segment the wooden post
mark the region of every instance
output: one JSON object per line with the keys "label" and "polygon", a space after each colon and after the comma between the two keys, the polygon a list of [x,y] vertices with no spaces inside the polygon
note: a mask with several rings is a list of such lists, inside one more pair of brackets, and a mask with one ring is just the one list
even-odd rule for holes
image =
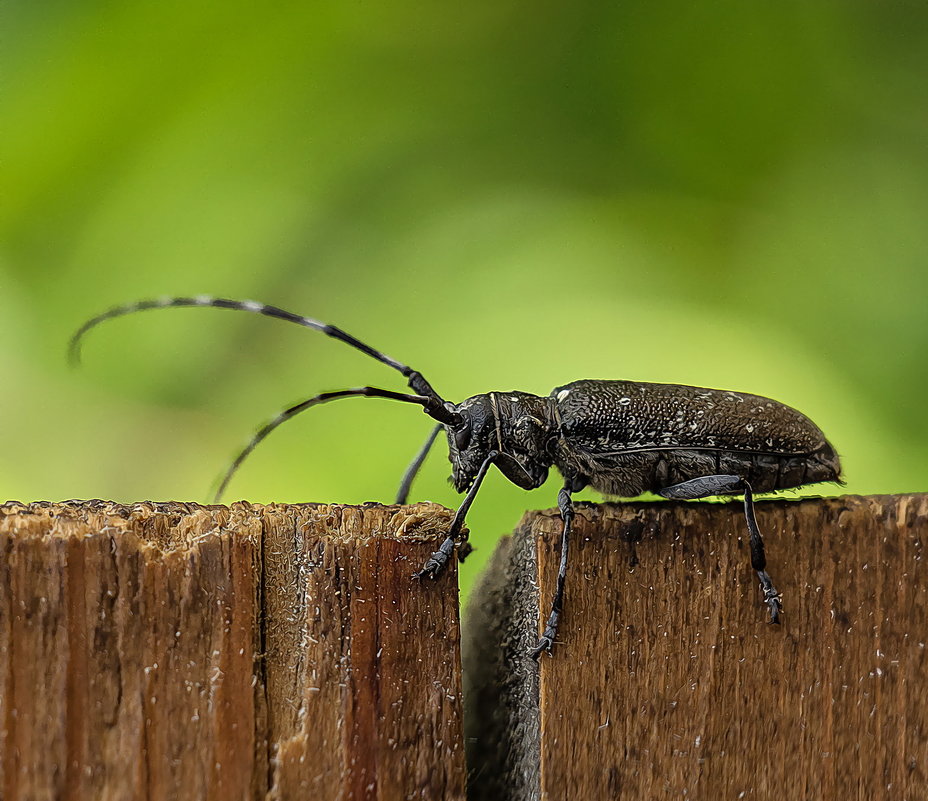
{"label": "wooden post", "polygon": [[539,671],[527,655],[547,614],[556,576],[561,523],[556,511],[528,513],[516,533],[502,542],[473,600],[465,637],[465,669],[472,798],[485,799],[825,799],[911,799],[928,797],[928,573],[924,546],[928,535],[928,495],[759,502],[756,514],[767,545],[768,568],[784,602],[783,625],[769,625],[749,558],[741,504],[644,503],[580,507],[572,540],[564,613],[553,655],[542,655]]}
{"label": "wooden post", "polygon": [[0,797],[5,801],[52,799],[218,799],[464,799],[456,568],[422,586],[409,578],[442,538],[451,518],[447,509],[426,503],[410,507],[301,505],[209,507],[179,503],[121,505],[94,501],[0,505]]}

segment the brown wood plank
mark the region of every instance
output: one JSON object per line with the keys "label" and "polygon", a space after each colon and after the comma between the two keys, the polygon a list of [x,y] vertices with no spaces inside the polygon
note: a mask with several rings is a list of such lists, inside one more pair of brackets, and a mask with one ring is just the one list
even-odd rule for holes
{"label": "brown wood plank", "polygon": [[433,549],[450,521],[448,510],[427,503],[411,507],[301,505],[209,507],[178,503],[122,505],[95,501],[0,505],[0,799],[321,799],[464,798],[456,570],[423,587],[409,576]]}
{"label": "brown wood plank", "polygon": [[543,656],[537,672],[525,655],[540,630],[556,577],[560,520],[555,510],[528,514],[514,536],[503,543],[472,605],[465,646],[473,798],[694,799],[732,798],[915,799],[928,797],[928,589],[923,543],[928,535],[928,495],[762,502],[756,506],[771,575],[784,600],[783,625],[769,626],[749,559],[741,504],[642,503],[581,507],[572,543],[565,611],[553,656]]}
{"label": "brown wood plank", "polygon": [[[436,580],[421,584],[410,578],[437,544],[451,520],[447,509],[423,503],[412,507],[300,507],[296,518],[291,507],[267,507],[270,523],[266,545],[268,629],[267,633],[269,713],[278,748],[273,754],[273,799],[307,798],[330,799],[456,799],[464,797],[464,775],[456,566]],[[305,586],[305,602],[291,588]]]}

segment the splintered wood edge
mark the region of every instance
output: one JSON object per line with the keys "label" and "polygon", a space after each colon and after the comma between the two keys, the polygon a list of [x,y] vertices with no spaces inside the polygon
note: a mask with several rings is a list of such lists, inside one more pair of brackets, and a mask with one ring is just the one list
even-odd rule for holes
{"label": "splintered wood edge", "polygon": [[[261,505],[241,501],[226,505],[207,505],[189,502],[142,502],[126,504],[96,499],[81,500],[22,502],[13,500],[0,504],[0,526],[14,536],[60,536],[91,532],[133,533],[149,545],[165,553],[189,547],[200,538],[221,530],[238,532],[253,523],[294,513],[304,523],[329,522],[332,541],[364,541],[384,537],[423,542],[436,540],[447,532],[454,515],[453,511],[439,504],[424,502],[411,505],[386,505],[371,503],[360,505],[312,503]],[[343,519],[346,514],[360,514],[357,526],[343,527]],[[387,523],[383,526],[384,515],[392,511]],[[365,525],[376,520],[380,526]]]}

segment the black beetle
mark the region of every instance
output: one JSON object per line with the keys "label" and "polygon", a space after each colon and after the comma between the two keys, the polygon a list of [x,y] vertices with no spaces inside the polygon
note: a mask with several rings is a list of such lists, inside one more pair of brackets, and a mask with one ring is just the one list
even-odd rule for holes
{"label": "black beetle", "polygon": [[557,501],[563,521],[560,567],[551,612],[533,655],[552,648],[562,606],[573,508],[570,495],[588,486],[608,496],[631,498],[648,491],[672,499],[696,499],[719,495],[743,494],[753,570],[757,571],[772,623],[780,622],[781,600],[766,571],[764,548],[753,510],[753,493],[792,488],[818,482],[841,481],[838,456],[817,425],[793,408],[761,396],[681,385],[585,379],[557,387],[546,398],[518,391],[479,394],[457,404],[444,400],[419,373],[335,327],[261,303],[200,296],[164,298],[117,307],[88,320],[73,336],[69,351],[76,362],[82,335],[102,321],[143,310],[191,306],[222,308],[262,314],[318,330],[355,348],[403,373],[415,395],[367,387],[321,393],[289,408],[259,430],[226,472],[217,494],[217,501],[240,463],[273,429],[296,414],[321,403],[348,397],[380,397],[419,405],[438,423],[402,479],[397,502],[405,503],[411,483],[441,428],[446,429],[454,489],[466,495],[453,520],[448,536],[415,577],[436,577],[457,548],[460,560],[468,553],[464,519],[490,466],[495,465],[509,481],[526,490],[541,487],[553,465],[565,479]]}

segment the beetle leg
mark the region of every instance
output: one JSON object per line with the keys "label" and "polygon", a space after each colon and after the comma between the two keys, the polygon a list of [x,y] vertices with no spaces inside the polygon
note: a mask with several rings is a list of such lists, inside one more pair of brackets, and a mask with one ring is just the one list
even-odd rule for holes
{"label": "beetle leg", "polygon": [[750,535],[751,560],[753,569],[757,572],[764,595],[764,600],[770,610],[770,622],[774,624],[779,623],[779,618],[782,607],[779,594],[766,571],[766,561],[763,541],[756,520],[754,512],[752,490],[748,482],[744,480],[744,499],[745,515]]}
{"label": "beetle leg", "polygon": [[412,484],[418,473],[435,440],[442,428],[442,424],[437,424],[432,430],[425,442],[407,468],[403,476],[396,498],[395,504],[406,504]]}
{"label": "beetle leg", "polygon": [[461,562],[473,549],[467,542],[467,533],[462,533],[465,517],[490,466],[498,455],[497,451],[491,451],[483,462],[476,475],[473,483],[464,500],[458,508],[451,524],[447,538],[443,541],[438,550],[431,555],[421,570],[413,574],[413,578],[436,578],[443,569],[454,552],[455,544],[458,543],[458,555]]}
{"label": "beetle leg", "polygon": [[746,480],[736,475],[715,475],[696,478],[660,490],[658,494],[666,498],[691,500],[710,496],[735,492],[743,492],[745,516],[749,533],[749,542],[751,554],[751,565],[758,575],[765,602],[770,610],[770,623],[778,623],[782,607],[779,595],[766,571],[766,561],[763,541],[754,513],[752,488]]}
{"label": "beetle leg", "polygon": [[693,500],[733,492],[740,492],[746,483],[740,476],[724,474],[700,477],[667,487],[658,491],[659,495],[669,499]]}
{"label": "beetle leg", "polygon": [[563,522],[561,545],[561,555],[555,592],[549,617],[545,629],[536,646],[531,652],[531,657],[537,660],[543,651],[550,651],[554,642],[559,619],[562,610],[565,580],[566,580],[569,537],[574,516],[574,511],[568,483],[558,494],[558,506]]}

